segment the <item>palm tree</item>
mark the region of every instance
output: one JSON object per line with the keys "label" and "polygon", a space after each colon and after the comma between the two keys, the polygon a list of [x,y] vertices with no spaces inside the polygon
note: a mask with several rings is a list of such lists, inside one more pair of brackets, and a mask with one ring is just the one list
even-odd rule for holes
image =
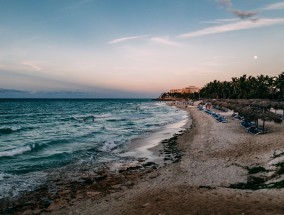
{"label": "palm tree", "polygon": [[237,98],[238,90],[238,78],[237,77],[233,77],[231,82],[232,84],[233,93],[232,98]]}
{"label": "palm tree", "polygon": [[230,82],[226,81],[222,82],[215,80],[206,84],[200,91],[201,96],[205,98],[211,98],[218,99],[222,98],[224,99],[228,98],[233,99],[276,99],[284,100],[284,71],[277,77],[272,77],[261,75],[256,77],[244,75],[238,78],[234,76]]}
{"label": "palm tree", "polygon": [[284,100],[284,72],[283,72],[279,75],[277,76],[279,77],[276,77],[275,83],[277,94],[277,98],[281,100]]}
{"label": "palm tree", "polygon": [[238,94],[238,98],[241,99],[247,99],[248,95],[247,97],[249,91],[247,83],[247,77],[248,76],[244,75],[240,77],[238,83],[239,83],[238,86],[238,90],[239,90]]}
{"label": "palm tree", "polygon": [[257,76],[258,83],[257,86],[258,98],[259,98],[263,99],[268,98],[269,93],[268,82],[267,84],[269,76],[259,75],[261,76]]}
{"label": "palm tree", "polygon": [[277,81],[277,77],[273,76],[274,77],[269,77],[268,75],[267,80],[268,88],[270,96],[270,97],[273,101],[275,99],[275,95],[277,91],[277,87],[276,85]]}
{"label": "palm tree", "polygon": [[248,95],[248,99],[258,98],[257,97],[258,93],[257,92],[257,79],[255,77],[251,76],[250,75],[247,79],[247,84],[250,88]]}

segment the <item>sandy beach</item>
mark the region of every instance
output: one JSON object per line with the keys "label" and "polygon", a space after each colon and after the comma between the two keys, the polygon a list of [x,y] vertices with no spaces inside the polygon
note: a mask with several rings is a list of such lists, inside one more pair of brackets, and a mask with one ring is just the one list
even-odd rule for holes
{"label": "sandy beach", "polygon": [[[277,173],[276,163],[283,162],[284,154],[283,142],[284,128],[282,124],[266,123],[270,133],[263,135],[252,135],[248,133],[239,125],[239,121],[232,119],[229,113],[221,113],[229,118],[229,123],[218,123],[211,117],[193,107],[187,107],[188,111],[193,120],[191,129],[187,130],[178,140],[179,147],[182,151],[182,158],[180,162],[174,163],[141,176],[131,187],[121,187],[112,193],[99,198],[95,196],[74,201],[71,206],[64,207],[60,210],[51,211],[51,214],[125,214],[284,214],[284,189],[267,188],[263,189],[233,189],[232,185],[248,184],[252,185],[251,180],[262,178],[265,184],[283,180],[283,175]],[[248,172],[256,167],[266,168],[265,172]]]}
{"label": "sandy beach", "polygon": [[284,0],[60,0],[0,0],[0,210],[0,215],[266,215],[284,215],[284,46]]}

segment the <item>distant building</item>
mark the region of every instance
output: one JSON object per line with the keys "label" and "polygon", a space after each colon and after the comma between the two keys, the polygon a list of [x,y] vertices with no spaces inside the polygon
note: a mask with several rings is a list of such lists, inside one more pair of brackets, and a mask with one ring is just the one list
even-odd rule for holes
{"label": "distant building", "polygon": [[179,89],[172,89],[171,88],[170,93],[193,93],[197,92],[197,94],[200,90],[200,89],[194,86],[190,86],[185,88]]}

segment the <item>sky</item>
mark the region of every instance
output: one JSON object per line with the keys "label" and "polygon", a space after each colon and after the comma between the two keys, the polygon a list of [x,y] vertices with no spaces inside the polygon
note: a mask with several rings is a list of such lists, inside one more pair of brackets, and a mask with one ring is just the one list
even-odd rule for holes
{"label": "sky", "polygon": [[216,79],[222,81],[245,74],[254,76],[262,74],[275,76],[284,71],[284,1],[264,0],[59,0],[0,0],[0,90],[0,97],[5,95],[5,89],[23,91],[32,93],[41,92],[61,92],[61,96],[72,91],[76,96],[103,97],[155,97],[174,88],[181,88],[189,86],[202,87],[207,83]]}

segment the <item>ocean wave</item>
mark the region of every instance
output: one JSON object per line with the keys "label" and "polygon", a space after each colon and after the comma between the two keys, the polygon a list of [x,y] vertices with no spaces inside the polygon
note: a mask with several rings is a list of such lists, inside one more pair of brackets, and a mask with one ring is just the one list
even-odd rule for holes
{"label": "ocean wave", "polygon": [[32,150],[37,150],[43,147],[44,145],[44,144],[42,145],[35,143],[31,144],[29,144],[19,147],[15,148],[0,152],[0,158],[3,157],[13,157],[18,155],[23,154],[27,152],[34,151]]}
{"label": "ocean wave", "polygon": [[32,150],[32,146],[28,145],[26,145],[21,147],[20,147],[4,151],[0,152],[0,158],[3,157],[12,157],[17,155],[22,154],[24,153]]}
{"label": "ocean wave", "polygon": [[143,113],[145,114],[130,114],[126,117],[129,119],[133,120],[137,120],[146,119],[150,117],[150,114],[146,113],[147,114]]}
{"label": "ocean wave", "polygon": [[25,131],[34,129],[34,127],[23,127],[21,128],[16,129],[8,128],[0,128],[0,135],[13,134],[11,133]]}
{"label": "ocean wave", "polygon": [[27,144],[23,146],[15,148],[0,152],[0,158],[3,157],[12,157],[29,152],[33,151],[37,151],[42,149],[43,148],[54,145],[67,143],[70,141],[66,139],[59,139],[57,140],[53,140],[46,142],[39,143],[35,143]]}
{"label": "ocean wave", "polygon": [[104,114],[94,115],[95,118],[108,118],[112,116],[112,114],[110,113],[106,113],[108,114]]}
{"label": "ocean wave", "polygon": [[81,119],[74,117],[68,117],[64,118],[61,118],[60,121],[67,122],[72,121],[70,122],[75,121],[83,121]]}
{"label": "ocean wave", "polygon": [[151,127],[160,127],[166,124],[165,122],[162,122],[158,123],[149,123],[145,124],[145,127],[148,127],[146,128]]}
{"label": "ocean wave", "polygon": [[111,141],[109,142],[105,142],[103,146],[101,147],[101,151],[105,152],[109,152],[117,148],[119,141]]}
{"label": "ocean wave", "polygon": [[62,165],[60,164],[63,163],[68,163],[70,160],[72,154],[67,152],[58,152],[58,153],[47,155],[43,157],[34,157],[29,160],[32,161],[33,165],[32,168],[37,169],[43,169],[58,166]]}
{"label": "ocean wave", "polygon": [[124,118],[109,118],[111,119],[107,119],[106,121],[113,122],[126,121],[128,120]]}
{"label": "ocean wave", "polygon": [[[135,125],[135,123],[131,121],[128,122],[124,125],[126,126],[131,126]],[[129,127],[125,127],[127,128]]]}

